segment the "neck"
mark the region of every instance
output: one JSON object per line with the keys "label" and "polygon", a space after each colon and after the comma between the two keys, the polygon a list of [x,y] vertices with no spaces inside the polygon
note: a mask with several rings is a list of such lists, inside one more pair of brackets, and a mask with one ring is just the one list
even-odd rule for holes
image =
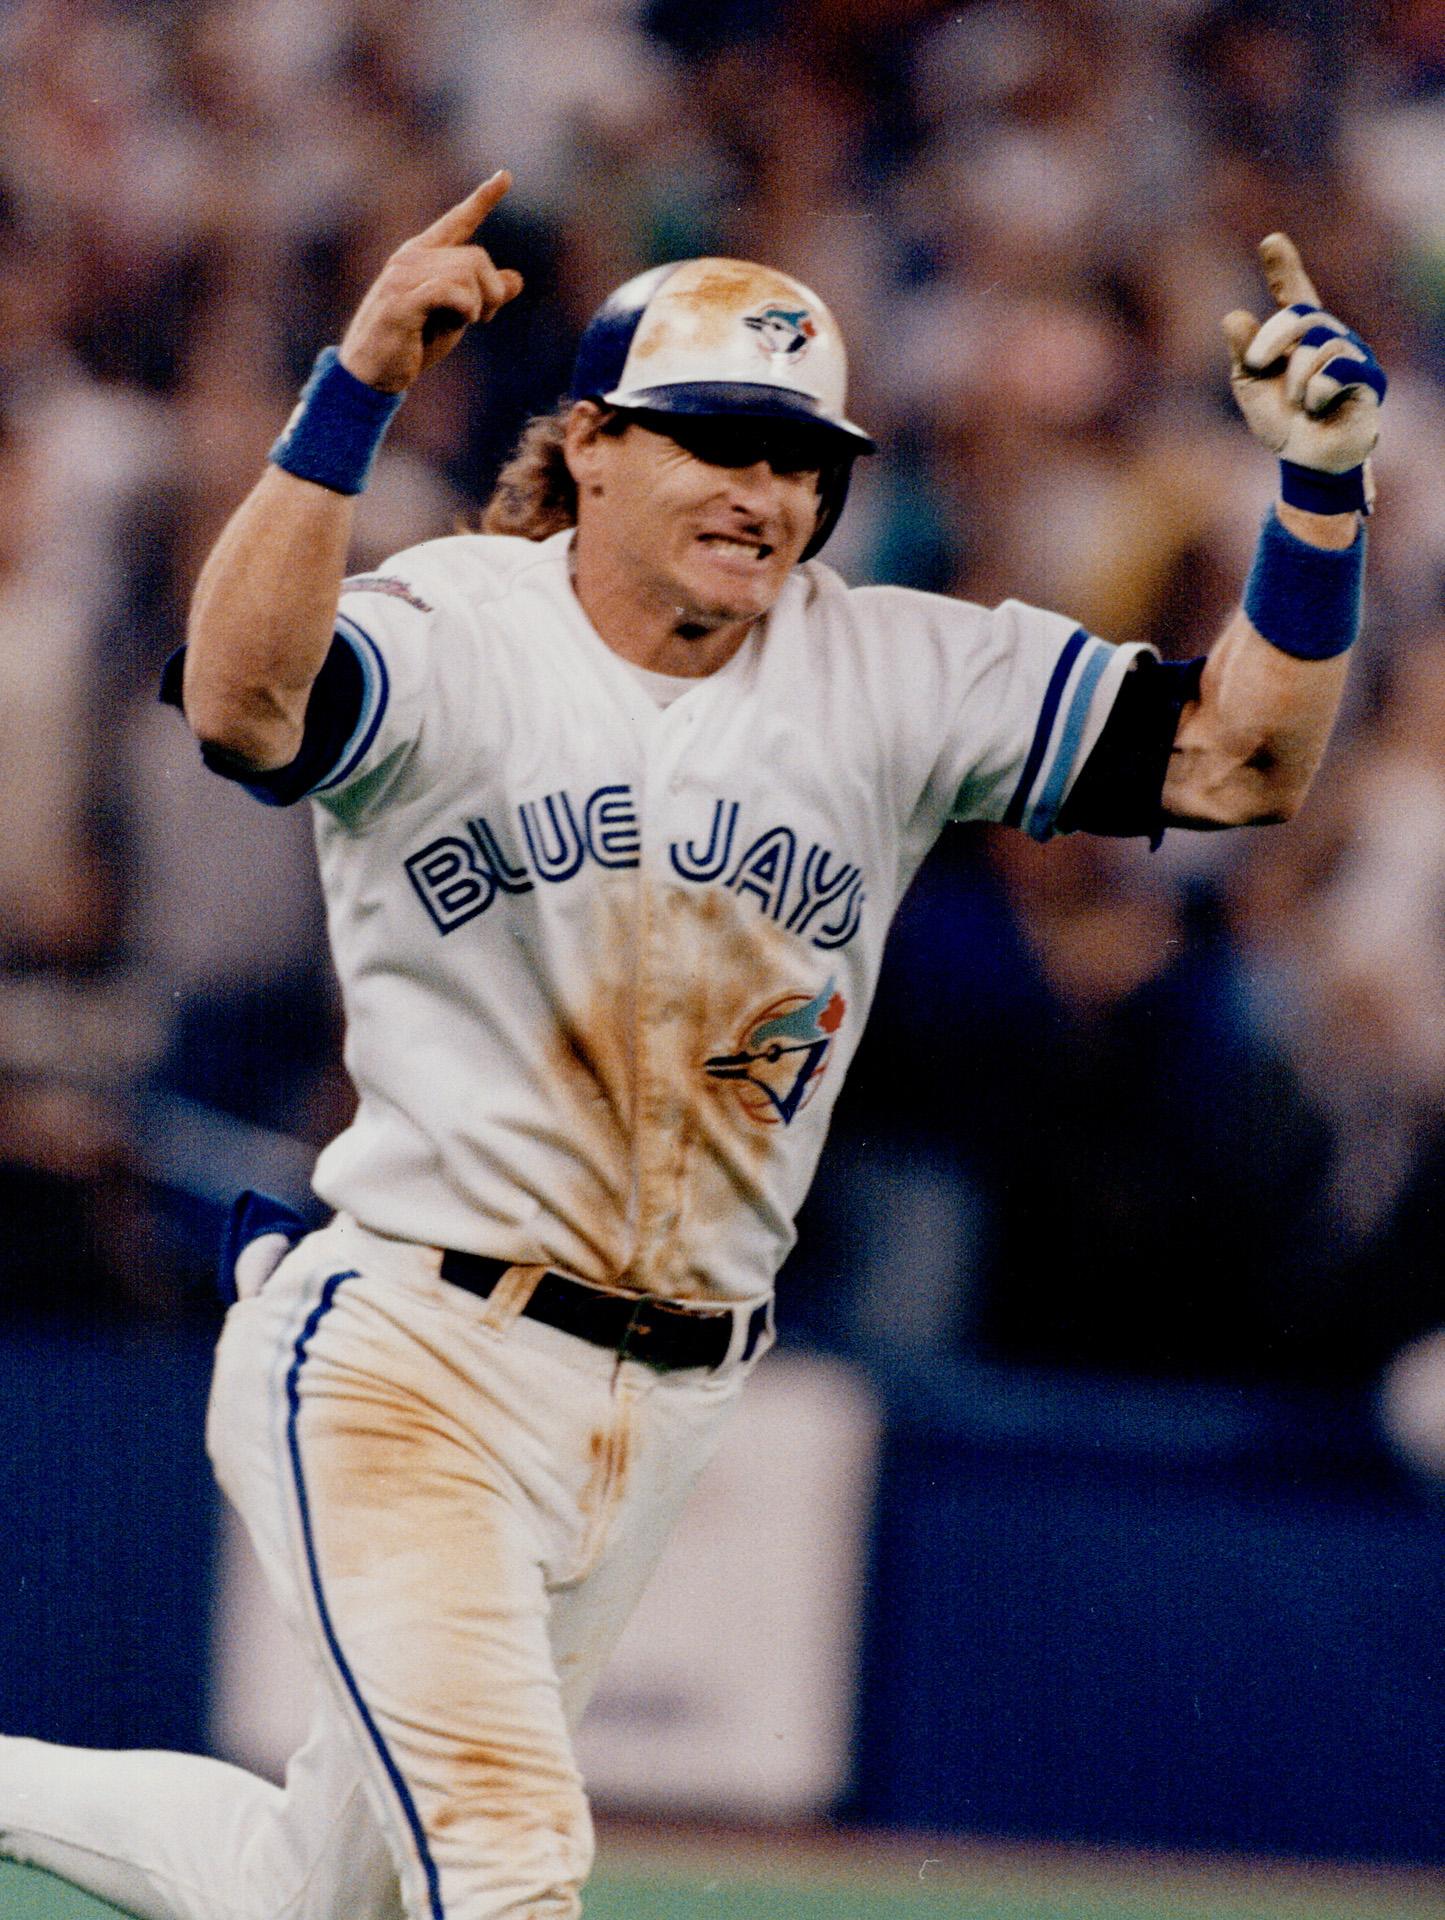
{"label": "neck", "polygon": [[744,643],[757,616],[735,619],[709,615],[626,586],[606,570],[588,564],[588,557],[574,537],[569,553],[569,572],[575,594],[590,623],[607,646],[629,662],[664,674],[702,678],[726,664]]}

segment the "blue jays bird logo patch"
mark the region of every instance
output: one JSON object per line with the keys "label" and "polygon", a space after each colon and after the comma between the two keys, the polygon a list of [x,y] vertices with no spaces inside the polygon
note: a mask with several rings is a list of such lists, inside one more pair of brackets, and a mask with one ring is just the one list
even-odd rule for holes
{"label": "blue jays bird logo patch", "polygon": [[810,1000],[801,994],[784,995],[749,1018],[733,1050],[709,1056],[703,1068],[711,1078],[731,1082],[745,1115],[761,1125],[788,1125],[817,1090],[847,1005],[831,978],[820,994]]}
{"label": "blue jays bird logo patch", "polygon": [[794,360],[802,356],[816,335],[817,329],[806,308],[791,309],[776,305],[770,305],[746,317],[743,324],[757,333],[759,349],[769,357],[779,357]]}

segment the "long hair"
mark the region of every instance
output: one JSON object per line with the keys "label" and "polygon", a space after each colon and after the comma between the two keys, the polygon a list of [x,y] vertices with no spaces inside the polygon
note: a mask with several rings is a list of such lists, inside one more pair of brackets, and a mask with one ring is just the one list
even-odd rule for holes
{"label": "long hair", "polygon": [[541,541],[577,522],[577,487],[566,465],[564,450],[565,425],[573,403],[564,400],[551,413],[530,418],[511,456],[502,468],[480,519],[480,531]]}

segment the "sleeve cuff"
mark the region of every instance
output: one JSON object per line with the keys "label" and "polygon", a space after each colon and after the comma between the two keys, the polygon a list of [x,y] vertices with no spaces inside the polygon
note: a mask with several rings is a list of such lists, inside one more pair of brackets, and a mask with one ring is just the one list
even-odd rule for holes
{"label": "sleeve cuff", "polygon": [[[285,766],[260,773],[247,768],[222,750],[202,742],[201,756],[208,769],[241,786],[264,804],[287,807],[314,792],[331,790],[340,785],[361,762],[373,741],[387,705],[388,681],[382,657],[368,635],[352,621],[342,615],[325,661],[309,695],[302,744],[296,756]],[[162,672],[159,695],[162,702],[180,709],[185,650],[181,648],[168,659]]]}

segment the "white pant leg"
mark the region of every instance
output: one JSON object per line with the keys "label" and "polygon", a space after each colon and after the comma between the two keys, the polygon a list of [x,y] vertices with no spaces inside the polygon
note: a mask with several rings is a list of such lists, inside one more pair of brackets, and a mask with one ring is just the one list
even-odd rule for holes
{"label": "white pant leg", "polygon": [[288,1770],[284,1789],[230,1765],[206,1758],[172,1753],[90,1751],[13,1738],[0,1739],[0,1855],[50,1872],[144,1920],[401,1920],[402,1912],[393,1864],[376,1826],[348,1740],[326,1706]]}
{"label": "white pant leg", "polygon": [[320,1235],[279,1270],[261,1295],[232,1309],[219,1350],[208,1432],[218,1478],[245,1522],[272,1590],[344,1720],[396,1867],[410,1920],[576,1920],[593,1849],[590,1820],[562,1711],[548,1638],[542,1531],[533,1504],[491,1442],[530,1444],[550,1422],[566,1426],[567,1406],[543,1404],[533,1382],[476,1379],[478,1358],[491,1361],[496,1336],[484,1335],[480,1357],[450,1310],[454,1289],[354,1274],[343,1280]]}
{"label": "white pant leg", "polygon": [[258,1297],[232,1310],[219,1354],[208,1435],[219,1478],[245,1521],[279,1603],[313,1656],[366,1768],[374,1809],[393,1852],[409,1920],[575,1920],[592,1852],[590,1821],[569,1732],[741,1384],[656,1374],[517,1316],[522,1292],[484,1305],[436,1278],[435,1257],[338,1225],[304,1244]]}
{"label": "white pant leg", "polygon": [[550,1634],[568,1726],[574,1733],[626,1626],[665,1551],[690,1492],[718,1447],[751,1366],[719,1376],[642,1374],[636,1383],[638,1397],[634,1415],[636,1438],[624,1498],[619,1500],[606,1536],[582,1578],[561,1582],[552,1589]]}

